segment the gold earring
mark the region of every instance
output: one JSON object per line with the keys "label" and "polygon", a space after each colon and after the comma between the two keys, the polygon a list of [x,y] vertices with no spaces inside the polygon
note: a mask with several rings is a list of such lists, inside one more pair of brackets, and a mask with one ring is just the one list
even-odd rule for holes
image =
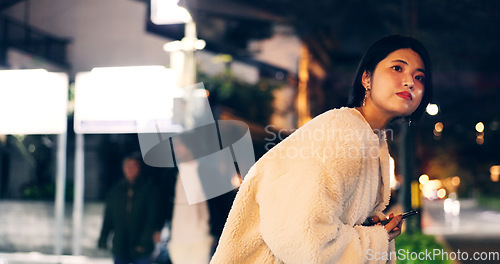
{"label": "gold earring", "polygon": [[363,107],[366,106],[366,101],[367,95],[369,91],[369,89],[365,89],[365,94],[362,104]]}

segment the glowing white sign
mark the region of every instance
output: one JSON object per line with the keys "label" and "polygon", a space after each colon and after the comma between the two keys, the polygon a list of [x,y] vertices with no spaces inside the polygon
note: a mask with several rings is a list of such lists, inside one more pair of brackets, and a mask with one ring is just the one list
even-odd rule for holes
{"label": "glowing white sign", "polygon": [[180,127],[172,123],[173,116],[174,98],[182,96],[183,90],[175,87],[175,78],[172,71],[162,66],[136,66],[132,67],[121,67],[95,68],[90,72],[78,73],[76,77],[75,90],[75,117],[74,128],[76,133],[138,133],[138,127],[144,123],[160,121],[174,132],[180,131]]}
{"label": "glowing white sign", "polygon": [[66,132],[67,120],[68,76],[63,73],[51,73],[41,69],[34,70],[8,70],[0,71],[0,134],[58,134]]}

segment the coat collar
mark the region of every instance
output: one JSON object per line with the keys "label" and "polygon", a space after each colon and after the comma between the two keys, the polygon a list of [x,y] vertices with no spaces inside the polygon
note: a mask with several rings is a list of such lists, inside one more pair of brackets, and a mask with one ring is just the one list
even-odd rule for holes
{"label": "coat collar", "polygon": [[[379,131],[374,131],[374,132],[370,139],[374,140],[378,140],[379,147],[380,161],[380,168],[382,180],[380,190],[381,194],[379,197],[383,198],[378,203],[374,211],[380,211],[384,210],[389,203],[390,195],[390,171],[389,154],[388,150],[386,130],[381,130]],[[346,108],[348,109],[365,123],[368,129],[372,130],[369,124],[361,113],[357,109],[353,108]]]}

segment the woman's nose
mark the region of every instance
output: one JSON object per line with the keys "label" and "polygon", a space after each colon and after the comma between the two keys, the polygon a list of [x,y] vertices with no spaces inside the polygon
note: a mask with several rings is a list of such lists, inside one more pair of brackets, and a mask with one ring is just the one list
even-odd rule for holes
{"label": "woman's nose", "polygon": [[405,76],[403,80],[403,84],[404,86],[408,86],[411,89],[413,89],[415,83],[414,82],[413,77],[408,75],[409,76]]}

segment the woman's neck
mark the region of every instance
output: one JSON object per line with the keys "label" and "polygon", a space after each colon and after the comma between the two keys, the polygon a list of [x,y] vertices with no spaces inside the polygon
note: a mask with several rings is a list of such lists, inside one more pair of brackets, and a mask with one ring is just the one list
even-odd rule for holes
{"label": "woman's neck", "polygon": [[375,111],[370,111],[366,106],[362,106],[360,107],[356,107],[356,108],[361,114],[365,119],[373,130],[381,130],[385,128],[389,122],[391,118],[387,118],[380,114]]}

